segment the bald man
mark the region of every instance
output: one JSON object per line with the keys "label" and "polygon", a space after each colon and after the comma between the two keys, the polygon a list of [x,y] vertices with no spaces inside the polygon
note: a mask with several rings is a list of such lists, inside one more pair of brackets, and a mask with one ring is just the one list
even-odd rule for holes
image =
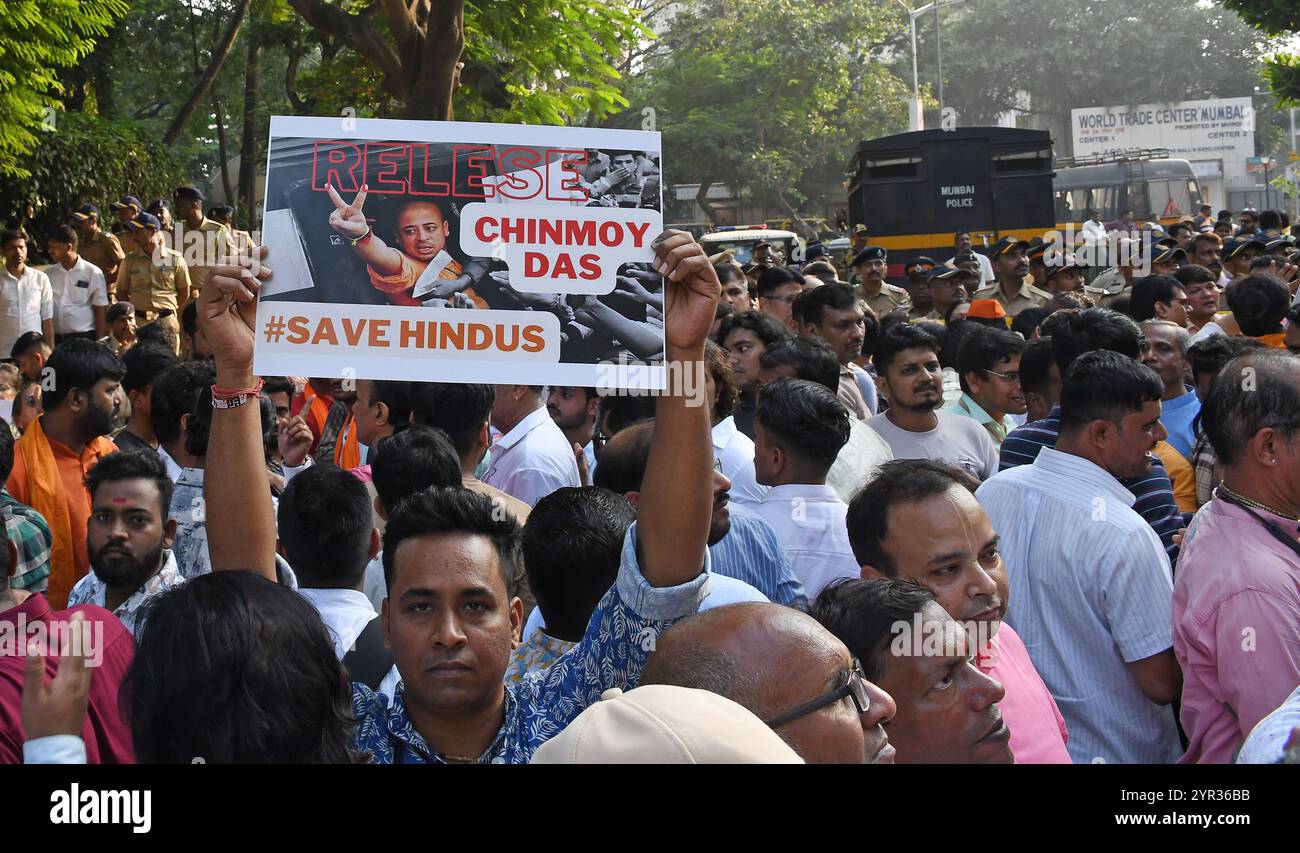
{"label": "bald man", "polygon": [[742,603],[719,608],[685,619],[661,635],[645,667],[641,684],[666,684],[709,690],[740,704],[769,724],[807,763],[893,763],[894,750],[883,727],[897,711],[892,697],[863,677],[845,645],[810,616],[791,608],[769,603]]}

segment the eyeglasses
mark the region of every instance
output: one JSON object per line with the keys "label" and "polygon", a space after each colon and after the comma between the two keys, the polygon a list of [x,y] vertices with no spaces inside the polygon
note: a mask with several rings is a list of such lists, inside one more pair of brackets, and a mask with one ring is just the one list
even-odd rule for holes
{"label": "eyeglasses", "polygon": [[1012,384],[1020,382],[1021,376],[1020,371],[1012,371],[1004,373],[991,370],[984,370],[982,372],[999,378],[1007,382]]}
{"label": "eyeglasses", "polygon": [[821,709],[841,700],[847,696],[851,697],[859,714],[864,714],[870,709],[870,698],[866,687],[867,682],[859,661],[855,657],[847,682],[835,690],[765,722],[771,728],[776,728]]}

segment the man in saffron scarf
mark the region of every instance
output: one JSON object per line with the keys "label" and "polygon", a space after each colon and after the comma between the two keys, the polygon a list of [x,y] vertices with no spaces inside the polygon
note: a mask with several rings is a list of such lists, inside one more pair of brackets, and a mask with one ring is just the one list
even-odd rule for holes
{"label": "man in saffron scarf", "polygon": [[84,483],[85,474],[104,456],[118,449],[107,437],[121,421],[123,396],[120,385],[126,365],[106,348],[90,340],[74,339],[57,346],[45,366],[43,386],[44,412],[17,442],[13,469],[6,486],[17,501],[34,507],[49,523],[53,537],[48,597],[53,608],[65,608],[71,586],[89,571],[86,521],[90,513],[90,499]]}

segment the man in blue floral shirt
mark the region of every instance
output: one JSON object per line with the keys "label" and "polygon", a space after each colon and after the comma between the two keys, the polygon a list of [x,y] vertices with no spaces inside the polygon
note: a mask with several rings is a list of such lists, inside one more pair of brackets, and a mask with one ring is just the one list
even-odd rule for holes
{"label": "man in blue floral shirt", "polygon": [[[707,590],[707,542],[713,501],[709,412],[678,393],[657,399],[655,436],[638,506],[638,522],[628,532],[615,585],[598,604],[584,638],[560,662],[507,688],[502,679],[523,627],[523,603],[506,595],[519,530],[509,514],[494,513],[490,499],[462,489],[431,489],[402,504],[390,517],[385,534],[384,565],[389,594],[382,613],[386,638],[403,679],[391,703],[362,685],[354,685],[354,709],[359,719],[355,746],[370,753],[376,763],[521,763],[609,688],[633,688],[659,633],[678,618],[696,611]],[[208,527],[212,569],[252,570],[275,579],[275,522],[268,491],[247,487],[265,477],[258,407],[245,403],[214,410],[205,489],[209,518],[240,520]],[[665,277],[665,358],[703,372],[704,347],[721,287],[704,251],[687,232],[667,231],[655,241],[656,269]],[[218,386],[227,389],[251,389],[256,277],[225,268],[214,270],[199,302],[200,321],[214,355]]]}

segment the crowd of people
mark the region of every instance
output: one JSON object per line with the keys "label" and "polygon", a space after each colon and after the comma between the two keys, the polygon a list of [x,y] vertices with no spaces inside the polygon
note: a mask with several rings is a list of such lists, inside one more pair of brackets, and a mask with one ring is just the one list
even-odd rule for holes
{"label": "crowd of people", "polygon": [[[646,397],[580,388],[253,375],[256,294],[275,266],[275,246],[228,264],[189,270],[158,241],[165,224],[130,198],[118,203],[128,254],[87,205],[48,241],[49,271],[28,267],[26,234],[4,233],[7,364],[0,368],[12,417],[0,426],[3,538],[0,548],[0,630],[46,626],[42,640],[0,647],[0,762],[586,763],[590,762],[979,763],[1300,762],[1300,351],[1294,247],[1268,216],[1182,223],[1143,238],[1154,247],[1144,260],[1102,271],[1010,235],[980,253],[959,233],[949,261],[910,260],[904,286],[887,282],[888,252],[867,242],[844,269],[815,249],[798,269],[765,255],[748,267],[706,253],[687,233],[666,230],[653,245],[663,280],[664,359],[698,372],[705,405],[678,387]],[[204,216],[198,190],[180,188],[173,210],[188,226],[241,242],[229,225]]]}

